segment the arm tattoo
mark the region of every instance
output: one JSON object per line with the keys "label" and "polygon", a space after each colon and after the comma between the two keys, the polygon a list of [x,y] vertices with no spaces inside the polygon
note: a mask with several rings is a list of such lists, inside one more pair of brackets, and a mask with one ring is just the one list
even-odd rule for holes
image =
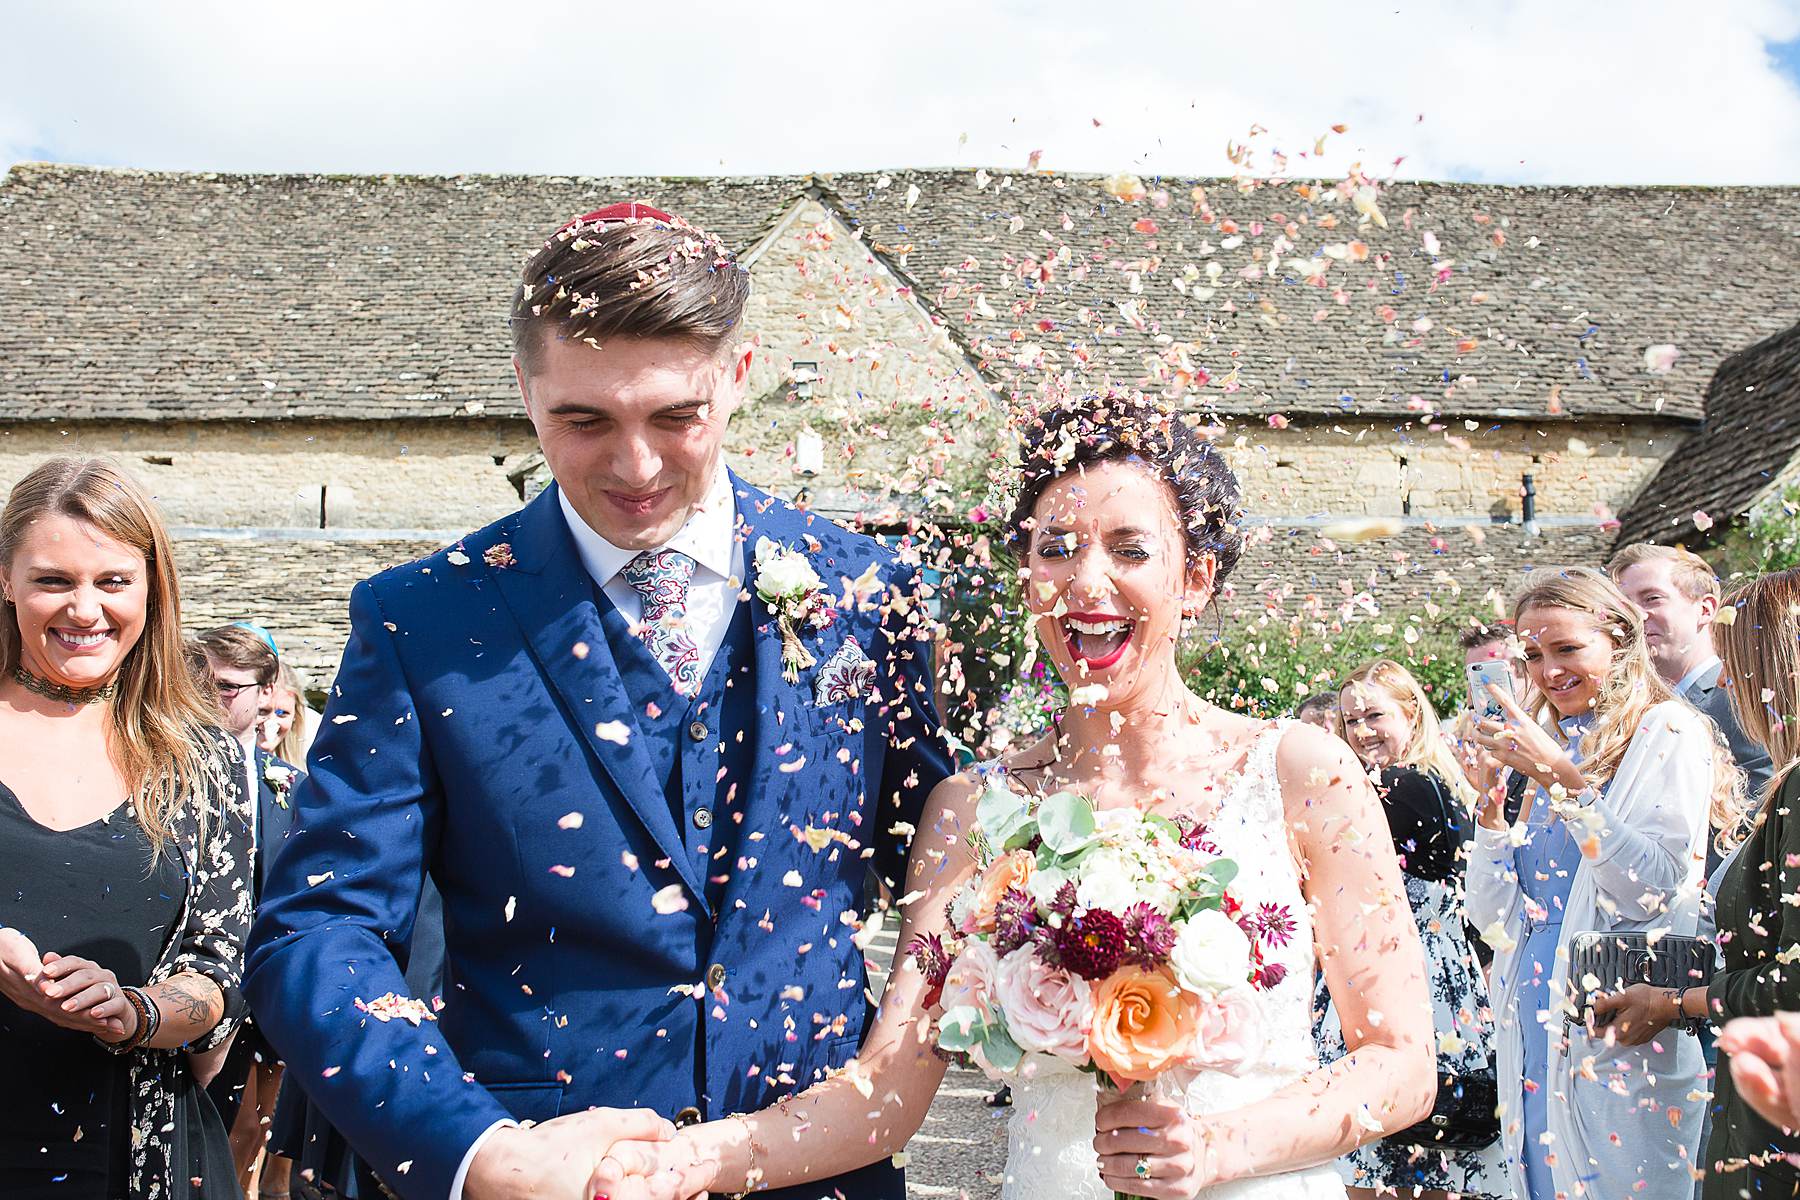
{"label": "arm tattoo", "polygon": [[215,984],[205,979],[184,979],[179,976],[164,982],[159,999],[164,1002],[169,1014],[200,1028],[209,1030],[217,1021],[216,1005],[222,999]]}

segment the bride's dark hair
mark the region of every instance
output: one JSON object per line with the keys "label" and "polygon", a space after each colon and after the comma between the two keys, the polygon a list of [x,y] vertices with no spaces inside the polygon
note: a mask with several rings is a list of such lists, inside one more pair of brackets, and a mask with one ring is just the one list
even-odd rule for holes
{"label": "bride's dark hair", "polygon": [[1022,559],[1027,556],[1038,500],[1050,485],[1068,473],[1105,462],[1135,463],[1162,479],[1171,490],[1183,531],[1190,566],[1209,553],[1216,561],[1215,590],[1224,583],[1242,555],[1241,492],[1237,479],[1218,452],[1194,430],[1179,408],[1141,395],[1111,392],[1058,401],[1041,409],[1024,425],[1020,455],[1019,497],[1007,525],[1008,547]]}

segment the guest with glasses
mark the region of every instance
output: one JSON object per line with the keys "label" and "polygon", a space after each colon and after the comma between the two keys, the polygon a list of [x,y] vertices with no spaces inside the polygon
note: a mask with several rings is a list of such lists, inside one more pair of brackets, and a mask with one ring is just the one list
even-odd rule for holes
{"label": "guest with glasses", "polygon": [[[207,630],[195,640],[215,692],[225,728],[245,750],[245,793],[254,796],[252,873],[254,898],[259,901],[270,860],[292,830],[293,814],[288,795],[299,774],[296,768],[258,745],[259,717],[264,707],[275,707],[280,654],[269,631],[245,620]],[[231,1131],[232,1153],[240,1183],[247,1191],[264,1149],[281,1084],[280,1060],[258,1029],[252,1012],[238,1034],[210,1090]],[[275,1197],[287,1193],[286,1160],[270,1159],[259,1187],[264,1196]]]}

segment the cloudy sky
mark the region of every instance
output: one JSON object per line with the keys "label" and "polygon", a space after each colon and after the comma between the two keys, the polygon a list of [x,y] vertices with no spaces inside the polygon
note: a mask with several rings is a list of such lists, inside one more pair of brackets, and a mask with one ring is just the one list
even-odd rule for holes
{"label": "cloudy sky", "polygon": [[[1035,150],[1044,168],[1197,175],[1229,173],[1226,145],[1248,139],[1262,169],[1282,150],[1292,174],[1337,175],[1356,161],[1370,174],[1513,182],[1800,183],[1800,0],[1289,0],[1268,5],[1171,0],[1111,4],[1057,0],[920,0],[832,5],[774,0],[574,5],[319,0],[283,5],[167,0],[0,0],[0,165],[30,159],[186,170],[458,173],[749,174],[898,166],[1024,166]],[[1341,124],[1317,164],[1316,138]]]}

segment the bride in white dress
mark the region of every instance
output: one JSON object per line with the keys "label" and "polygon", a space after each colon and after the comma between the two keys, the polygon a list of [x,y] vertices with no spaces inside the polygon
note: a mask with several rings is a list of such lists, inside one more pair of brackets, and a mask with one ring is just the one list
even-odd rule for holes
{"label": "bride in white dress", "polygon": [[[1159,1198],[1335,1200],[1345,1194],[1331,1161],[1356,1146],[1408,1127],[1428,1114],[1435,1093],[1433,1027],[1422,954],[1380,802],[1346,744],[1302,723],[1256,721],[1203,702],[1182,681],[1175,654],[1182,623],[1205,609],[1240,555],[1237,482],[1221,459],[1176,416],[1141,398],[1111,396],[1049,411],[1028,435],[1013,534],[1037,638],[1074,697],[1051,732],[1018,753],[945,782],[933,794],[913,845],[901,945],[946,932],[945,904],[976,872],[965,841],[981,786],[997,780],[1026,794],[1078,791],[1100,808],[1138,808],[1201,823],[1209,842],[1241,868],[1232,890],[1249,904],[1285,907],[1288,938],[1264,954],[1285,969],[1285,980],[1260,993],[1265,1049],[1236,1074],[1202,1073],[1171,1099],[1125,1098],[1050,1056],[1032,1055],[1016,1082],[1004,1197],[1108,1199],[1113,1191]],[[944,1067],[929,1044],[924,978],[908,965],[896,971],[853,1068],[776,1107],[683,1130],[672,1149],[702,1159],[714,1191],[803,1186],[898,1152],[922,1121]],[[1341,1061],[1318,1064],[1310,1007],[1315,966],[1322,966],[1350,1051]]]}

